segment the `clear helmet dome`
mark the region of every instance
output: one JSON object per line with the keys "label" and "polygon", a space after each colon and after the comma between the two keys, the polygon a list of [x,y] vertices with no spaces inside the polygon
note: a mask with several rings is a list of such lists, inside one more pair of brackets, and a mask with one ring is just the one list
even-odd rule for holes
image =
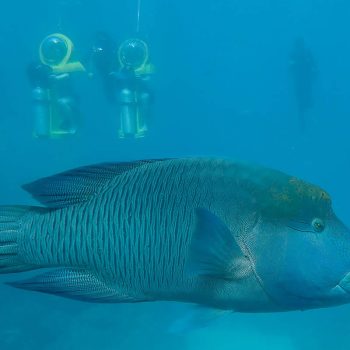
{"label": "clear helmet dome", "polygon": [[147,62],[148,58],[148,49],[147,44],[143,41],[139,39],[128,39],[121,44],[119,50],[119,59],[122,66],[128,67],[133,69],[137,69],[143,66]]}
{"label": "clear helmet dome", "polygon": [[41,54],[42,58],[46,64],[53,65],[58,65],[62,63],[66,58],[68,54],[69,48],[67,41],[62,37],[53,35],[44,39],[40,46]]}

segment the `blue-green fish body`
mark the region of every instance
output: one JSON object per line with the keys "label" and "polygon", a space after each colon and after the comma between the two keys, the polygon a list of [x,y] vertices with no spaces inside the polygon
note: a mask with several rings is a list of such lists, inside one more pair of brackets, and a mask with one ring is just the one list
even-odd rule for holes
{"label": "blue-green fish body", "polygon": [[[31,269],[52,267],[57,269],[25,281],[12,283],[16,287],[50,293],[93,302],[134,302],[164,300],[190,302],[223,309],[251,312],[278,311],[319,307],[348,302],[347,285],[347,274],[350,270],[350,259],[344,251],[350,248],[350,238],[347,230],[332,213],[330,198],[322,189],[273,170],[218,159],[171,159],[142,161],[131,163],[109,164],[80,168],[23,186],[46,207],[3,207],[0,211],[0,272],[18,272]],[[327,273],[318,270],[317,262],[311,264],[313,271],[301,263],[304,259],[328,259],[330,264]]]}

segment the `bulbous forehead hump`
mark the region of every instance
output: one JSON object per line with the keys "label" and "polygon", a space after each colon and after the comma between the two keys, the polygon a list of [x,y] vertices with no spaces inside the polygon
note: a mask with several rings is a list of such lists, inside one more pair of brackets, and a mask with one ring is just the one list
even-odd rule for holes
{"label": "bulbous forehead hump", "polygon": [[266,210],[279,216],[285,216],[289,217],[303,213],[309,213],[313,215],[317,215],[323,217],[327,215],[331,209],[331,197],[325,190],[315,185],[306,182],[298,178],[285,175],[286,176],[279,176],[272,181],[270,186],[267,190]]}
{"label": "bulbous forehead hump", "polygon": [[322,204],[323,201],[325,203],[323,204],[328,204],[332,201],[330,196],[326,191],[319,187],[315,185],[310,184],[295,177],[290,177],[288,181],[288,183],[292,191],[293,191],[299,196],[303,198],[308,199],[315,202],[315,203]]}
{"label": "bulbous forehead hump", "polygon": [[266,168],[258,167],[243,167],[239,174],[241,184],[252,196],[258,207],[262,211],[263,215],[276,218],[281,217],[292,217],[301,213],[310,213],[310,215],[318,215],[324,217],[331,212],[331,197],[326,191],[319,187],[302,180],[296,177],[288,175],[282,172]]}

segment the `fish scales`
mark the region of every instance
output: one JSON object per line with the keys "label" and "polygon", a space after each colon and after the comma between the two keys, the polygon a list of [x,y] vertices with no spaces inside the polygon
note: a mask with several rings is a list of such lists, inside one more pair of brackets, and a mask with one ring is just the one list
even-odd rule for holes
{"label": "fish scales", "polygon": [[[175,233],[178,223],[172,226],[174,218],[165,214],[167,209],[179,205],[178,201],[175,196],[171,196],[172,189],[176,187],[179,188],[178,180],[175,181],[172,188],[169,184],[173,183],[167,177],[167,168],[155,173],[147,172],[152,179],[147,182],[147,176],[129,173],[127,176],[118,178],[111,193],[115,193],[116,200],[120,199],[116,217],[121,221],[115,223],[117,232],[118,246],[124,248],[117,252],[121,255],[115,259],[124,266],[122,272],[122,276],[126,276],[124,283],[145,283],[139,280],[142,276],[135,276],[135,270],[134,266],[136,263],[141,266],[141,271],[148,276],[147,280],[151,280],[151,274],[156,273],[151,268],[162,266],[162,271],[159,272],[162,279],[159,284],[169,284],[170,277],[174,271],[176,265],[178,265],[178,260],[173,263],[168,260],[174,256],[173,251],[181,252],[181,248],[176,245],[178,239],[182,245],[183,235],[178,235],[177,240]],[[135,217],[130,226],[128,226],[127,221],[120,218],[127,216],[130,208],[134,208],[134,213]],[[150,250],[152,253],[147,260],[143,250],[147,247],[146,238],[150,241]],[[149,189],[148,193],[154,194],[149,198],[145,188]],[[175,203],[168,203],[173,198],[175,198]],[[123,185],[123,181],[130,186]],[[133,246],[135,241],[139,243]],[[144,211],[143,208],[150,208]],[[146,196],[142,195],[146,192]],[[167,227],[168,232],[165,232]]]}
{"label": "fish scales", "polygon": [[[156,274],[159,278],[158,285],[168,287],[172,284],[175,276],[181,279],[185,261],[182,255],[183,249],[189,244],[190,230],[193,226],[194,215],[188,215],[188,206],[196,207],[197,203],[192,201],[197,197],[200,203],[198,187],[204,187],[197,179],[205,173],[205,168],[195,163],[189,171],[180,161],[172,165],[144,173],[137,169],[115,179],[112,191],[109,187],[103,193],[87,203],[57,210],[47,215],[38,215],[35,224],[38,229],[33,227],[35,239],[32,243],[45,255],[37,254],[37,250],[33,249],[29,261],[39,256],[43,265],[69,265],[74,262],[79,266],[88,266],[97,271],[103,270],[104,277],[121,279],[122,283],[128,285],[136,283],[143,287],[153,281],[154,267],[163,269]],[[109,208],[115,208],[114,215]],[[183,227],[184,234],[178,234]],[[188,176],[183,176],[185,171]],[[43,232],[44,226],[47,233]]]}

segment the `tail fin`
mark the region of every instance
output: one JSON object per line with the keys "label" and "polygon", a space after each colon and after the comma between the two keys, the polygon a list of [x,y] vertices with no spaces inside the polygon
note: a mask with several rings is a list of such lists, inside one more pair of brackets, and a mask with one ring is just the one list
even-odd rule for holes
{"label": "tail fin", "polygon": [[20,272],[34,269],[39,267],[29,265],[22,261],[18,255],[18,240],[21,233],[21,222],[23,217],[29,213],[40,211],[40,208],[25,206],[0,206],[0,274],[5,273],[9,273]]}

